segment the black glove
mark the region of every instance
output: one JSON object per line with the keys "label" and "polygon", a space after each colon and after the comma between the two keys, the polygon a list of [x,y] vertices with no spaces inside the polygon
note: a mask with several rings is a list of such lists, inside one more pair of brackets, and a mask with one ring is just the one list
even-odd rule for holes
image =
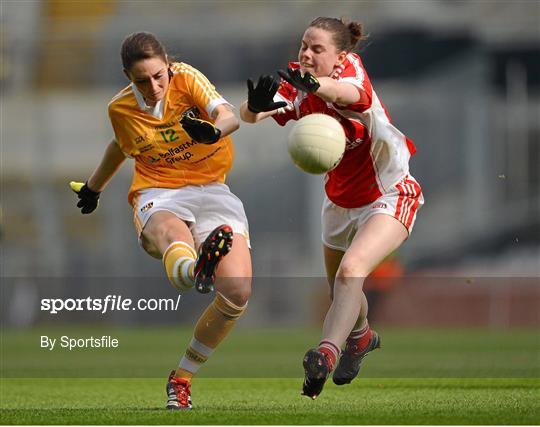
{"label": "black glove", "polygon": [[248,90],[248,108],[251,112],[256,113],[272,111],[283,107],[287,106],[287,102],[273,102],[273,99],[279,87],[279,82],[272,76],[268,75],[264,75],[259,77],[256,88],[251,78],[247,80]]}
{"label": "black glove", "polygon": [[86,183],[72,181],[70,184],[70,188],[78,195],[79,201],[76,206],[81,209],[81,214],[88,214],[92,212],[97,208],[100,195],[100,192],[96,192],[88,188]]}
{"label": "black glove", "polygon": [[183,128],[193,140],[203,144],[213,144],[219,140],[221,136],[221,130],[215,127],[211,122],[200,119],[194,118],[186,115],[179,121]]}
{"label": "black glove", "polygon": [[320,85],[319,81],[313,75],[307,72],[302,76],[300,69],[293,70],[295,69],[288,68],[287,71],[278,70],[278,74],[285,80],[299,90],[310,93],[314,93],[319,89]]}

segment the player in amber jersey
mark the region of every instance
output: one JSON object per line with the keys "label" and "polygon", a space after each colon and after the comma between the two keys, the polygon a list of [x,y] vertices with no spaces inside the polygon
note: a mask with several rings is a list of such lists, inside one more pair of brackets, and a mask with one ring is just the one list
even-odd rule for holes
{"label": "player in amber jersey", "polygon": [[[134,179],[129,194],[130,203],[139,196],[140,190],[148,188],[177,188],[189,185],[203,185],[212,182],[223,183],[233,161],[234,152],[231,137],[223,135],[213,143],[208,145],[191,137],[182,126],[182,121],[191,118],[212,121],[211,115],[221,110],[227,110],[228,105],[202,73],[185,63],[171,63],[168,69],[172,76],[168,89],[161,100],[154,107],[146,107],[144,97],[135,85],[130,85],[114,97],[109,105],[109,115],[116,137],[116,142],[123,153],[136,159]],[[141,110],[147,113],[142,117],[137,116]]]}
{"label": "player in amber jersey", "polygon": [[133,208],[135,226],[141,245],[149,254],[162,260],[169,282],[181,292],[194,287],[203,294],[216,289],[216,296],[197,322],[192,339],[176,370],[170,373],[166,388],[168,409],[191,409],[191,381],[193,376],[225,337],[245,310],[251,290],[251,265],[248,224],[242,203],[224,183],[226,174],[231,169],[234,153],[230,134],[240,126],[228,103],[202,73],[185,63],[170,63],[164,48],[152,33],[140,32],[129,35],[123,42],[121,52],[124,71],[131,84],[115,96],[109,104],[109,114],[115,136],[95,171],[85,183],[72,182],[71,187],[79,197],[78,206],[84,214],[92,212],[97,206],[100,193],[127,157],[134,158],[134,175],[128,198]]}
{"label": "player in amber jersey", "polygon": [[363,36],[361,23],[322,17],[312,21],[303,36],[297,62],[290,63],[287,71],[277,71],[282,78],[280,83],[271,76],[261,76],[256,86],[248,79],[248,100],[241,107],[240,116],[245,121],[253,124],[270,116],[280,125],[313,113],[323,113],[336,118],[344,129],[347,138],[345,154],[337,167],[326,175],[325,188],[326,196],[322,210],[323,246],[325,263],[332,301],[323,326],[322,338],[317,347],[308,351],[303,360],[305,375],[303,394],[314,399],[320,394],[327,378],[339,360],[333,375],[334,382],[339,385],[350,383],[358,374],[362,359],[371,351],[380,346],[380,336],[370,328],[367,320],[368,306],[363,290],[364,279],[385,258],[404,242],[412,230],[418,209],[424,203],[420,187],[409,173],[408,162],[415,149],[411,141],[392,125],[386,110],[373,89],[359,56],[352,52]]}

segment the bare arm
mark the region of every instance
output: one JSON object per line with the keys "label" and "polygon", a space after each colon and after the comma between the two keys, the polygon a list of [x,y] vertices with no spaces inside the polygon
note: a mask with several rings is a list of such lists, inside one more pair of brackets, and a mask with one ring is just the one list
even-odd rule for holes
{"label": "bare arm", "polygon": [[312,93],[327,102],[335,103],[341,105],[348,105],[353,104],[361,100],[364,94],[366,104],[371,104],[370,97],[354,85],[348,82],[337,81],[329,77],[314,77],[310,72],[302,73],[300,69],[294,69],[288,68],[287,71],[278,70],[279,75],[290,84],[299,90],[308,93]]}
{"label": "bare arm", "polygon": [[90,190],[97,192],[101,192],[106,186],[124,161],[126,157],[114,140],[109,143],[99,164],[90,177],[87,182],[87,185]]}
{"label": "bare arm", "polygon": [[314,94],[327,102],[335,103],[341,105],[348,105],[356,103],[361,98],[360,93],[357,87],[350,83],[343,82],[339,82],[329,77],[319,77],[318,80],[320,84],[319,88]]}
{"label": "bare arm", "polygon": [[221,131],[221,137],[227,136],[237,130],[240,126],[239,121],[228,104],[220,104],[212,111],[212,116],[215,121],[214,125]]}
{"label": "bare arm", "polygon": [[261,121],[277,113],[278,109],[276,109],[271,111],[256,113],[253,112],[248,109],[248,102],[246,101],[240,106],[240,117],[244,122],[251,123],[256,123]]}

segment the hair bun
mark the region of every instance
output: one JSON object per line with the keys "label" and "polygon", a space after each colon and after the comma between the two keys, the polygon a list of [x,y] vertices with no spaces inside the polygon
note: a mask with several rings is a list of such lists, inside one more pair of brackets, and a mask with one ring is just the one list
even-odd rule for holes
{"label": "hair bun", "polygon": [[363,27],[361,23],[354,21],[350,21],[344,17],[340,19],[327,17],[318,17],[310,23],[310,27],[319,28],[332,33],[334,43],[339,51],[345,51],[349,52],[355,49],[359,41],[368,38],[363,33]]}
{"label": "hair bun", "polygon": [[363,25],[356,21],[350,21],[346,18],[342,16],[341,21],[349,31],[350,35],[350,40],[351,50],[354,50],[359,42],[359,41],[364,40],[368,37],[363,33]]}

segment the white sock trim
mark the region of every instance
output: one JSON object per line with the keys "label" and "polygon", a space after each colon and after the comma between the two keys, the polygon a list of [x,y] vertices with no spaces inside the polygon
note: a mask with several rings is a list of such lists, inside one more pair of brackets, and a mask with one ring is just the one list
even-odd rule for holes
{"label": "white sock trim", "polygon": [[197,372],[201,365],[190,360],[183,356],[180,362],[178,367],[191,373],[194,374]]}
{"label": "white sock trim", "polygon": [[335,344],[334,343],[327,340],[323,340],[319,343],[318,348],[322,347],[327,349],[331,351],[336,357],[336,358],[340,356],[341,351],[340,347]]}
{"label": "white sock trim", "polygon": [[198,257],[195,251],[190,245],[185,242],[181,241],[175,241],[170,244],[166,249],[163,254],[162,260],[165,262],[165,258],[171,253],[177,250],[183,249],[187,250],[194,260]]}
{"label": "white sock trim", "polygon": [[367,334],[370,329],[369,324],[366,320],[364,323],[365,326],[352,330],[350,334],[349,335],[350,338],[355,339],[360,338]]}
{"label": "white sock trim", "polygon": [[190,286],[194,286],[194,281],[193,270],[192,266],[194,266],[195,262],[194,260],[190,258],[183,263],[180,268],[181,277],[187,279],[190,285]]}
{"label": "white sock trim", "polygon": [[190,276],[189,271],[189,266],[196,261],[191,258],[185,257],[181,257],[174,263],[173,268],[173,280],[178,287],[185,288],[190,288],[194,286],[194,282],[193,277]]}
{"label": "white sock trim", "polygon": [[209,357],[213,352],[215,350],[205,345],[194,338],[191,339],[190,345],[194,350],[203,355],[207,357]]}

